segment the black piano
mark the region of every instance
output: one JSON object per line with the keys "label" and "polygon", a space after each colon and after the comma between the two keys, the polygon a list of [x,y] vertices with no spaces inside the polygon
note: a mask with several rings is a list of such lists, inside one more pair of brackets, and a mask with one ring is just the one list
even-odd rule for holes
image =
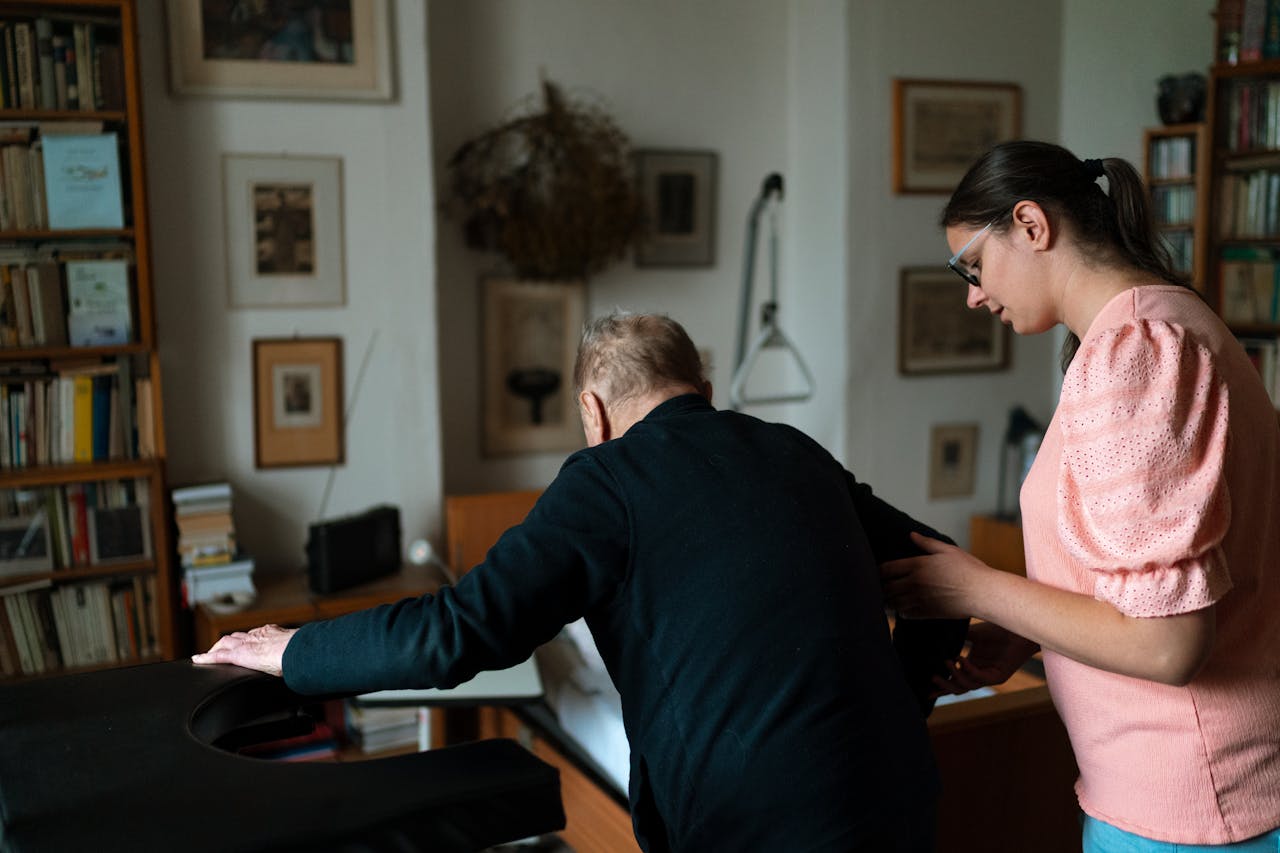
{"label": "black piano", "polygon": [[557,771],[510,740],[490,740],[409,755],[344,763],[294,763],[264,760],[236,754],[237,747],[293,734],[308,720],[301,709],[315,701],[294,694],[278,679],[231,666],[198,666],[178,661],[59,677],[0,687],[0,852],[23,853],[46,851],[210,851],[340,851],[344,853],[479,850],[500,843],[555,831],[565,826]]}

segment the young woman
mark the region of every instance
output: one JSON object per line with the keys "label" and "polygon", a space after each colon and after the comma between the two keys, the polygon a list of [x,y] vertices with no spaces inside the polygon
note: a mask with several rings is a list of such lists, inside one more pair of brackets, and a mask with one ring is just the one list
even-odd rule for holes
{"label": "young woman", "polygon": [[1069,732],[1081,774],[1076,789],[1084,816],[1085,853],[1217,849],[1243,851],[1280,850],[1280,430],[1272,403],[1243,349],[1199,295],[1178,281],[1153,230],[1143,186],[1134,168],[1121,159],[1081,160],[1059,146],[1031,141],[999,145],[972,167],[943,211],[942,224],[954,255],[948,265],[968,284],[968,307],[990,311],[1020,334],[1040,334],[1062,323],[1069,331],[1061,399],[1021,494],[1027,578],[997,571],[956,547],[921,538],[928,555],[884,564],[888,601],[909,616],[977,616],[971,649],[938,689],[957,693],[1002,681],[1039,648],[1054,702]]}

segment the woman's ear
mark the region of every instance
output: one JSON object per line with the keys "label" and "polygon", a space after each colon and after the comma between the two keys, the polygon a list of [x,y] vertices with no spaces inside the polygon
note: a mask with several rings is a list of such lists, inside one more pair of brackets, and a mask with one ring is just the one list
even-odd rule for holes
{"label": "woman's ear", "polygon": [[1015,205],[1012,212],[1013,230],[1018,237],[1035,251],[1043,251],[1051,247],[1054,234],[1047,213],[1036,201],[1022,200]]}

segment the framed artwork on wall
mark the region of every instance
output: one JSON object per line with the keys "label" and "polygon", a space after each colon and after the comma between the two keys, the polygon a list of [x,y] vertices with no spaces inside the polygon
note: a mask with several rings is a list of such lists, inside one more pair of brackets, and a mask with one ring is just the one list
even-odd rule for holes
{"label": "framed artwork on wall", "polygon": [[483,453],[488,456],[529,452],[570,451],[583,447],[585,441],[573,388],[572,373],[585,312],[585,285],[581,282],[533,282],[502,278],[485,278],[482,283]]}
{"label": "framed artwork on wall", "polygon": [[899,370],[903,375],[1002,370],[1009,366],[1010,340],[1009,331],[998,318],[985,311],[969,309],[965,304],[965,284],[944,266],[906,268],[901,271],[899,322]]}
{"label": "framed artwork on wall", "polygon": [[180,95],[345,100],[390,100],[393,96],[390,0],[298,0],[288,3],[235,3],[230,0],[166,0],[171,91]]}
{"label": "framed artwork on wall", "polygon": [[972,164],[996,143],[1020,138],[1021,132],[1021,89],[1017,84],[934,80],[894,79],[893,84],[893,188],[896,193],[946,194],[953,190]]}
{"label": "framed artwork on wall", "polygon": [[930,433],[929,474],[929,498],[933,499],[971,496],[975,490],[976,454],[979,428],[979,424],[944,424],[932,426]]}
{"label": "framed artwork on wall", "polygon": [[683,267],[712,266],[715,260],[714,244],[717,168],[718,156],[712,151],[638,150],[634,155],[644,216],[644,231],[636,246],[635,264],[642,267]]}
{"label": "framed artwork on wall", "polygon": [[230,307],[318,307],[343,305],[345,298],[345,259],[343,227],[342,159],[338,157],[225,154],[223,158],[224,203],[229,301]]}
{"label": "framed artwork on wall", "polygon": [[255,467],[262,468],[338,464],[344,462],[342,340],[335,337],[260,339],[253,341]]}

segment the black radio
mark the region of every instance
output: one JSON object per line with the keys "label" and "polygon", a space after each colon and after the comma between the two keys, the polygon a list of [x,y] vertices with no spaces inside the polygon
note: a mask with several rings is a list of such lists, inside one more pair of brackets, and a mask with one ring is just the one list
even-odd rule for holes
{"label": "black radio", "polygon": [[361,513],[310,525],[306,550],[310,589],[317,593],[326,594],[355,586],[398,571],[401,566],[401,528],[398,508],[388,505],[379,505]]}

